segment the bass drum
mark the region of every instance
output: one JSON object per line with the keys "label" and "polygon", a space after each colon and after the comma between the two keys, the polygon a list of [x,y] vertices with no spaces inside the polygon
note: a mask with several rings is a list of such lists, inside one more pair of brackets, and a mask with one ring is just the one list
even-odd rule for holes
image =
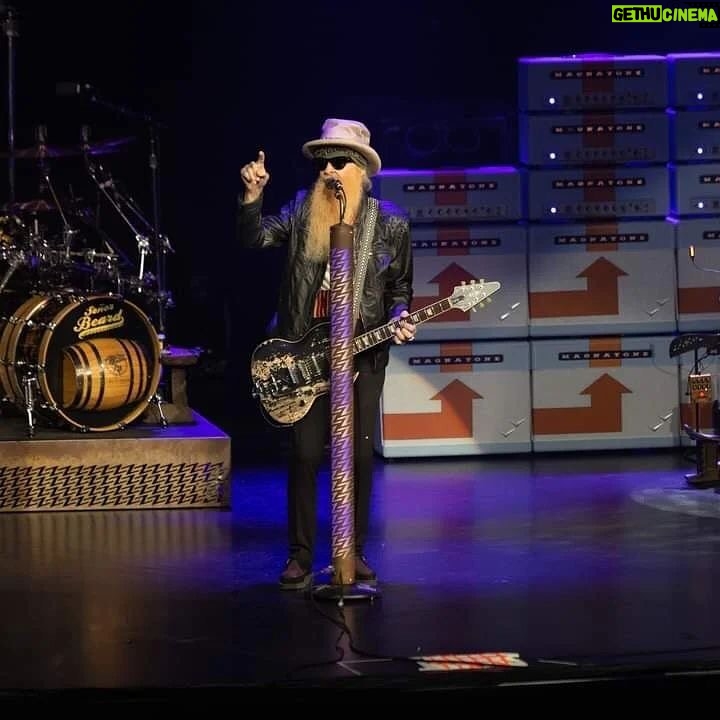
{"label": "bass drum", "polygon": [[0,320],[0,383],[8,397],[21,411],[26,409],[26,385],[31,384],[35,395],[34,409],[38,415],[53,424],[83,431],[110,431],[124,428],[142,414],[157,391],[161,375],[160,340],[148,318],[136,305],[117,295],[97,295],[86,297],[58,294],[48,294],[29,297],[15,310]]}

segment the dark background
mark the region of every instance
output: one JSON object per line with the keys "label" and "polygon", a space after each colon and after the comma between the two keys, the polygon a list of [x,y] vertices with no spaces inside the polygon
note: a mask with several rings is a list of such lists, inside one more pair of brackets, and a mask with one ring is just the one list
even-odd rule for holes
{"label": "dark background", "polygon": [[[279,254],[235,252],[233,227],[240,166],[264,149],[272,179],[266,193],[266,209],[274,210],[311,177],[299,150],[303,142],[318,135],[324,117],[350,117],[366,121],[385,166],[420,168],[517,162],[517,59],[522,56],[600,52],[638,54],[714,50],[720,47],[720,29],[701,29],[690,24],[622,25],[611,23],[610,2],[521,4],[468,2],[358,3],[317,1],[305,4],[204,2],[188,0],[164,5],[141,2],[14,2],[19,34],[11,46],[3,33],[3,146],[7,141],[8,63],[14,60],[15,147],[32,147],[37,125],[45,124],[51,147],[79,144],[81,125],[88,124],[93,142],[131,136],[121,151],[97,159],[153,219],[152,178],[149,167],[151,119],[156,127],[160,225],[175,251],[168,256],[168,285],[176,305],[167,315],[168,343],[205,349],[190,379],[191,405],[224,427],[263,425],[249,395],[248,358],[273,310]],[[52,160],[52,176],[61,189],[96,207],[98,199],[78,158]],[[17,162],[17,199],[35,198],[42,189],[34,161]],[[133,259],[137,257],[134,236],[104,207],[101,215],[112,231],[113,240]],[[56,82],[88,82],[95,92],[75,97],[57,97]],[[0,192],[8,196],[8,172],[3,170]],[[252,444],[252,431],[242,436]]]}

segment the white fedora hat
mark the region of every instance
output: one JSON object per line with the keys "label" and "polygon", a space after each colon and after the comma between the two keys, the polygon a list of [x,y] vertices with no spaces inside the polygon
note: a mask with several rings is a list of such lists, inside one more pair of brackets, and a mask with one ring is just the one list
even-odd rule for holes
{"label": "white fedora hat", "polygon": [[344,119],[328,118],[323,124],[320,138],[306,142],[301,149],[305,157],[312,158],[324,154],[323,149],[342,148],[347,148],[360,154],[367,164],[368,177],[374,175],[381,169],[381,160],[379,154],[370,146],[370,133],[368,129],[362,122]]}

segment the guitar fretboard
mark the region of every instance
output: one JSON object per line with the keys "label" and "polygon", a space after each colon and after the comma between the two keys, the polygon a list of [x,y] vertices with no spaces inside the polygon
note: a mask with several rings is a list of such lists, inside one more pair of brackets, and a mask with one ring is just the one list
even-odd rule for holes
{"label": "guitar fretboard", "polygon": [[[354,354],[363,351],[392,338],[397,328],[399,327],[401,320],[396,320],[390,322],[385,325],[363,334],[355,338],[353,342]],[[409,319],[416,325],[420,324],[452,309],[453,305],[450,298],[446,298],[437,302],[433,303],[410,314]]]}

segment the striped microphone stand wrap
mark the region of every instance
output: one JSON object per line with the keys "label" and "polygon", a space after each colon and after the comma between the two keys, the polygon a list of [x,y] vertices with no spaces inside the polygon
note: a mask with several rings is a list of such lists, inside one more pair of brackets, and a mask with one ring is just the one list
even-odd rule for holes
{"label": "striped microphone stand wrap", "polygon": [[330,423],[331,435],[331,483],[333,584],[346,585],[354,583],[355,568],[354,551],[354,431],[353,397],[354,371],[353,348],[353,232],[351,225],[341,223],[331,227],[330,274],[331,279],[330,296],[331,364],[330,391],[331,411]]}

